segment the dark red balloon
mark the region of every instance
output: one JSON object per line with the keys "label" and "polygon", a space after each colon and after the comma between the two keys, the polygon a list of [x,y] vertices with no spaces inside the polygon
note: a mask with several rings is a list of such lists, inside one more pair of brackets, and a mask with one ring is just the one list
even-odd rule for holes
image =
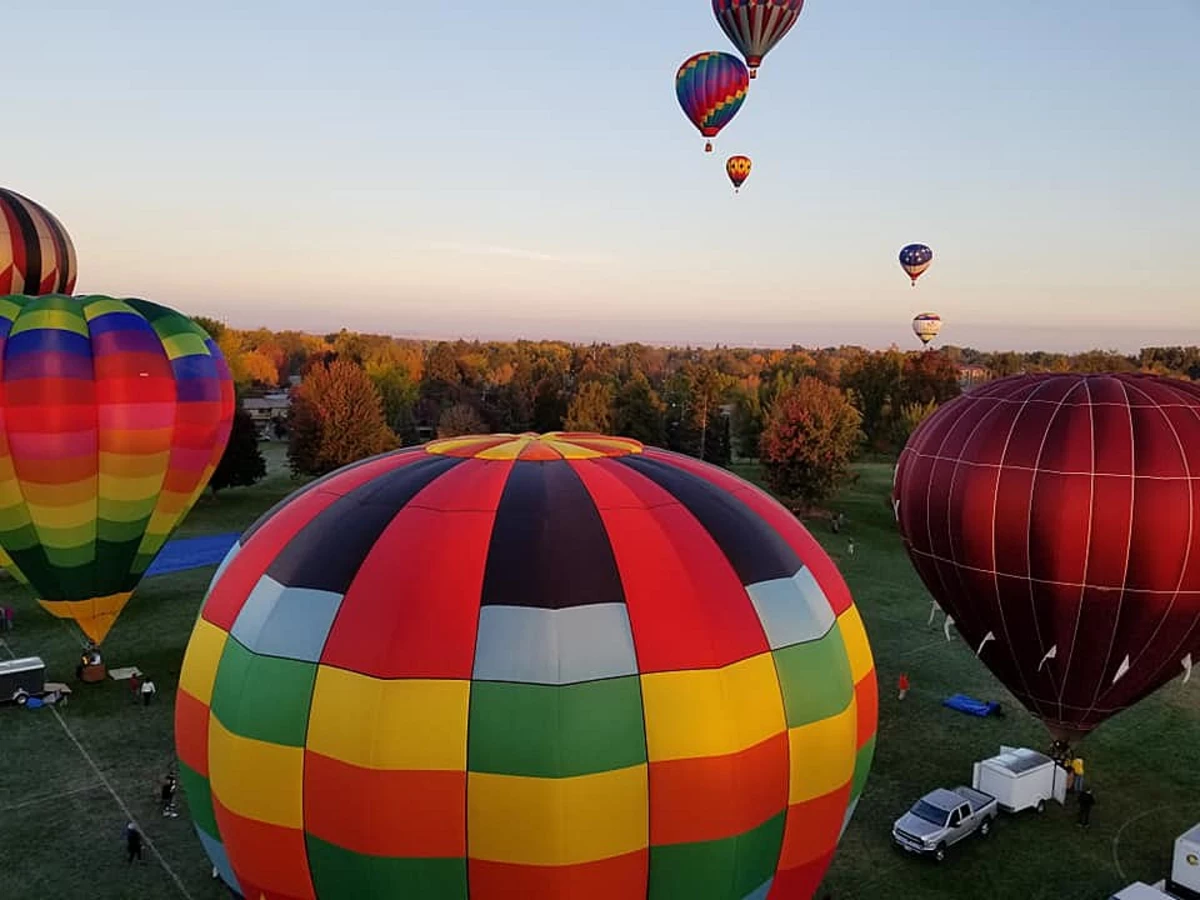
{"label": "dark red balloon", "polygon": [[1153,376],[1052,374],[1010,377],[985,385],[945,405],[916,430],[899,459],[893,495],[897,518],[909,556],[928,589],[990,670],[1058,739],[1075,740],[1187,670],[1200,648],[1200,385]]}

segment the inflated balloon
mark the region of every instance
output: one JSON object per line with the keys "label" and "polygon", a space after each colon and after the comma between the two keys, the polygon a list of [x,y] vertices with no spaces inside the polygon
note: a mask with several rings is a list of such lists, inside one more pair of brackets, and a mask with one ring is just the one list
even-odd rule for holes
{"label": "inflated balloon", "polygon": [[930,266],[933,260],[933,253],[930,247],[922,244],[909,244],[902,249],[899,256],[901,266],[911,279],[914,288],[917,280]]}
{"label": "inflated balloon", "polygon": [[58,617],[72,619],[97,644],[103,640],[153,558],[203,490],[227,443],[235,397],[228,367],[213,340],[186,316],[145,300],[49,295],[41,297],[11,296],[0,298],[0,416],[0,561],[17,579],[31,586],[43,607]]}
{"label": "inflated balloon", "polygon": [[[722,52],[711,51],[697,54],[685,61],[679,69],[676,78],[676,92],[679,103],[684,112],[705,138],[715,137],[735,116],[744,102],[748,88],[749,75],[745,66],[736,57]],[[712,152],[711,140],[706,142],[705,151]]]}
{"label": "inflated balloon", "polygon": [[923,344],[927,345],[939,335],[942,325],[942,321],[936,313],[922,313],[913,318],[912,327],[915,335],[920,339]]}
{"label": "inflated balloon", "polygon": [[177,698],[176,735],[181,777],[201,840],[221,878],[248,897],[526,897],[588,900],[654,896],[730,898],[813,895],[868,775],[876,729],[877,693],[871,652],[861,619],[834,564],[798,521],[765,493],[719,468],[628,440],[587,434],[457,437],[363,461],[296,493],[246,532],[216,575],[185,653]]}
{"label": "inflated balloon", "polygon": [[919,426],[899,459],[893,497],[902,538],[923,582],[985,665],[1058,739],[1074,740],[1188,670],[1200,651],[1200,493],[1194,480],[1200,471],[1200,385],[1148,375],[1017,375],[991,383],[949,402]]}
{"label": "inflated balloon", "polygon": [[751,174],[752,161],[749,157],[742,155],[734,155],[727,160],[726,169],[728,176],[737,192]]}
{"label": "inflated balloon", "polygon": [[0,187],[0,295],[20,294],[33,296],[52,293],[73,293],[76,281],[76,257],[71,239],[59,221],[42,206],[15,192]]}
{"label": "inflated balloon", "polygon": [[713,11],[721,28],[743,55],[749,68],[749,78],[755,78],[764,56],[782,39],[795,24],[803,8],[804,0],[712,0]]}

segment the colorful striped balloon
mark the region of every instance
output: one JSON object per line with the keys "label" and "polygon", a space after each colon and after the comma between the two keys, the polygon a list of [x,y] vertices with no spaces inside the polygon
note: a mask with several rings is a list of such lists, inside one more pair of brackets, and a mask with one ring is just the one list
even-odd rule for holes
{"label": "colorful striped balloon", "polygon": [[216,574],[186,651],[177,695],[176,737],[181,777],[202,843],[224,881],[251,898],[574,898],[807,898],[819,885],[866,779],[874,748],[878,704],[874,666],[861,618],[835,565],[798,521],[767,494],[719,468],[624,439],[561,433],[448,439],[356,463],[294,494],[247,531]]}
{"label": "colorful striped balloon", "polygon": [[[746,67],[735,57],[726,53],[710,51],[697,54],[685,61],[677,72],[676,83],[677,98],[685,114],[707,139],[715,137],[735,116],[744,102],[748,88],[749,76]],[[713,144],[709,140],[706,144],[706,152],[711,152]]]}
{"label": "colorful striped balloon", "polygon": [[0,187],[0,294],[17,294],[38,295],[52,293],[72,293],[75,287],[77,267],[74,247],[68,234],[59,221],[45,208],[15,192]]}
{"label": "colorful striped balloon", "polygon": [[41,297],[9,296],[0,299],[0,561],[19,580],[30,585],[45,608],[58,617],[74,619],[95,643],[103,640],[149,564],[202,491],[223,452],[231,427],[234,399],[229,370],[217,346],[200,327],[181,314],[145,300],[49,295]]}
{"label": "colorful striped balloon", "polygon": [[766,54],[789,32],[799,18],[805,0],[712,0],[713,11],[721,28],[743,55],[750,70],[750,78],[757,78],[757,70]]}

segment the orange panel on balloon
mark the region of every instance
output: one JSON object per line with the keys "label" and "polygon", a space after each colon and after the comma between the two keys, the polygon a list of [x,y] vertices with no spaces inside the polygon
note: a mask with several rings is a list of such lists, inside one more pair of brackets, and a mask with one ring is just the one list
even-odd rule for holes
{"label": "orange panel on balloon", "polygon": [[779,865],[781,869],[794,868],[805,865],[832,853],[839,838],[850,796],[851,785],[847,784],[842,788],[810,801],[792,806],[788,810]]}

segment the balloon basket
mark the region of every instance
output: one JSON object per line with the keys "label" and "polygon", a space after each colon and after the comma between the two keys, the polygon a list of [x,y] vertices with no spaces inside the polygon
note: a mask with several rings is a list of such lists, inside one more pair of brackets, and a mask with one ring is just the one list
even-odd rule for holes
{"label": "balloon basket", "polygon": [[711,142],[706,142],[705,147],[705,153],[709,153],[713,152],[713,146]]}
{"label": "balloon basket", "polygon": [[749,79],[757,79],[757,68],[751,68],[749,71]]}

